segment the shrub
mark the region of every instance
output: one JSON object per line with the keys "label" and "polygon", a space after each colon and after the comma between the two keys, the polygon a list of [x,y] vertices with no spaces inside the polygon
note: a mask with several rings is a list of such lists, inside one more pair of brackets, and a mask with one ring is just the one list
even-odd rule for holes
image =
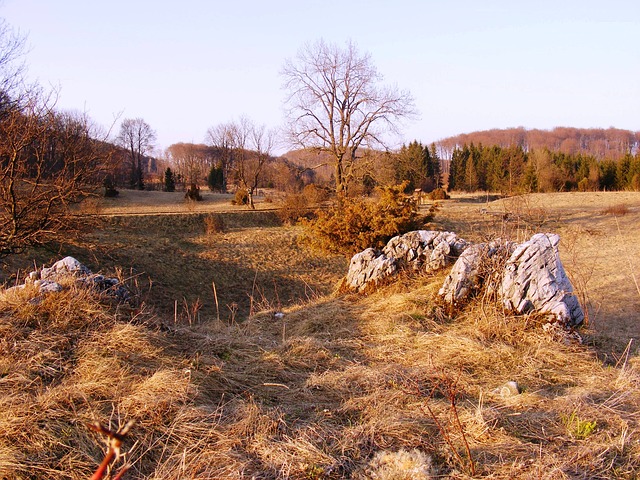
{"label": "shrub", "polygon": [[200,193],[200,190],[198,186],[194,183],[192,183],[187,190],[185,194],[185,198],[189,200],[198,201],[202,201],[203,199]]}
{"label": "shrub", "polygon": [[314,184],[310,184],[303,187],[302,194],[305,198],[309,206],[314,206],[320,204],[328,199],[328,193],[325,189],[318,187]]}
{"label": "shrub", "polygon": [[605,214],[617,216],[622,216],[628,214],[630,211],[627,205],[625,204],[617,204],[607,208],[602,211],[602,214]]}
{"label": "shrub", "polygon": [[435,189],[429,193],[429,199],[432,200],[445,200],[451,198],[443,188],[440,187]]}
{"label": "shrub", "polygon": [[315,220],[307,222],[309,242],[314,246],[331,252],[353,254],[369,247],[380,248],[384,246],[390,238],[418,228],[423,224],[425,219],[418,216],[416,200],[403,193],[404,185],[392,186],[378,189],[379,196],[375,202],[356,198],[341,198],[336,205],[327,211],[319,211]]}
{"label": "shrub", "polygon": [[222,216],[218,214],[209,214],[204,217],[204,222],[205,232],[208,236],[216,233],[220,233],[224,232],[224,222]]}
{"label": "shrub", "polygon": [[280,207],[277,213],[278,218],[285,224],[294,225],[302,218],[308,217],[310,215],[309,202],[306,196],[300,192],[295,194],[290,194],[286,195],[280,205]]}
{"label": "shrub", "polygon": [[119,195],[119,192],[115,187],[113,180],[111,176],[108,176],[104,179],[103,184],[105,191],[104,196],[113,198]]}
{"label": "shrub", "polygon": [[171,169],[167,168],[164,174],[164,190],[167,192],[174,192],[175,190],[175,176]]}
{"label": "shrub", "polygon": [[238,205],[248,205],[249,201],[249,196],[247,190],[243,188],[238,188],[235,193],[234,199],[231,204]]}

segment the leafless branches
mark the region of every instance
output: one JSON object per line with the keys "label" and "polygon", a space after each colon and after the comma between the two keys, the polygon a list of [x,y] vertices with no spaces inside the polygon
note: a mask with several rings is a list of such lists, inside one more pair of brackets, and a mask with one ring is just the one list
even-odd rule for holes
{"label": "leafless branches", "polygon": [[360,54],[353,43],[348,43],[344,49],[321,41],[304,47],[294,61],[286,61],[282,74],[285,80],[284,87],[288,93],[287,100],[290,139],[292,143],[304,148],[313,148],[330,153],[334,159],[336,192],[344,192],[354,176],[353,168],[360,148],[384,146],[387,132],[396,132],[400,121],[415,116],[413,99],[409,93],[381,84],[382,78],[373,65],[368,54]]}
{"label": "leafless branches", "polygon": [[27,246],[42,243],[70,225],[70,206],[90,194],[98,179],[102,167],[110,155],[110,150],[105,144],[95,140],[96,130],[87,117],[81,114],[57,112],[54,108],[55,100],[52,95],[47,95],[38,90],[31,90],[3,111],[0,121],[0,256],[20,251]]}

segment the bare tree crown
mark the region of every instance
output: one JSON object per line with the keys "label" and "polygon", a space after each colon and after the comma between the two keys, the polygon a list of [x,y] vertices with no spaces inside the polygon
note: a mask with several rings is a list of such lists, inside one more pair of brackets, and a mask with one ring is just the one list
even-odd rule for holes
{"label": "bare tree crown", "polygon": [[287,110],[289,138],[292,143],[303,148],[314,148],[331,153],[336,169],[336,188],[339,192],[346,188],[353,174],[352,168],[360,148],[377,148],[385,146],[385,140],[389,133],[397,133],[401,122],[414,116],[415,110],[413,99],[409,92],[382,84],[382,77],[373,64],[369,55],[360,53],[353,43],[347,43],[345,48],[319,41],[302,48],[295,59],[286,62],[282,71],[287,96],[285,102]]}

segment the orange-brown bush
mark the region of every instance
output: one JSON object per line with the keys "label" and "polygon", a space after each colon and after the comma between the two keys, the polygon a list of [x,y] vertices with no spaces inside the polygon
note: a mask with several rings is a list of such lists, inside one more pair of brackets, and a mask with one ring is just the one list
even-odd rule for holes
{"label": "orange-brown bush", "polygon": [[222,215],[213,213],[205,216],[203,220],[204,224],[205,232],[208,236],[216,233],[221,233],[225,231],[224,221]]}
{"label": "orange-brown bush", "polygon": [[385,245],[390,238],[420,227],[426,219],[419,216],[415,199],[403,193],[404,185],[399,185],[378,189],[378,198],[374,201],[356,198],[341,198],[330,210],[318,212],[316,219],[307,222],[307,237],[312,245],[326,251],[339,253],[352,254],[370,247],[379,248]]}
{"label": "orange-brown bush", "polygon": [[325,190],[311,184],[304,187],[301,193],[288,194],[282,201],[278,212],[278,216],[283,223],[292,225],[297,223],[302,218],[309,218],[314,215],[310,208],[316,207],[321,203],[326,200],[328,195]]}
{"label": "orange-brown bush", "polygon": [[602,211],[603,214],[613,215],[616,216],[620,216],[628,214],[630,211],[628,206],[624,204],[617,204],[607,208]]}
{"label": "orange-brown bush", "polygon": [[429,199],[434,200],[443,200],[451,198],[443,188],[440,187],[433,190],[433,191],[429,193]]}
{"label": "orange-brown bush", "polygon": [[306,196],[301,193],[287,194],[280,204],[280,207],[277,213],[278,218],[285,224],[293,225],[297,223],[299,219],[309,215],[309,202]]}

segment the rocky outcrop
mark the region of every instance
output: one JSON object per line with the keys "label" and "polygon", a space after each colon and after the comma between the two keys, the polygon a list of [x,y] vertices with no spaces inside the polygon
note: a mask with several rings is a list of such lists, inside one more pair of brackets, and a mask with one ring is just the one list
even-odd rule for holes
{"label": "rocky outcrop", "polygon": [[41,295],[62,291],[70,278],[76,282],[95,289],[100,292],[121,302],[127,301],[131,300],[132,296],[129,290],[116,278],[111,278],[98,274],[93,274],[90,269],[73,257],[68,256],[56,262],[50,267],[45,267],[40,270],[30,272],[24,284],[13,287],[18,289],[25,288],[27,284],[31,284],[38,289],[38,291]]}
{"label": "rocky outcrop", "polygon": [[437,271],[456,261],[439,292],[442,301],[450,307],[459,307],[473,295],[484,289],[493,295],[507,310],[520,314],[535,312],[549,315],[565,328],[580,325],[584,320],[584,314],[560,260],[558,249],[560,238],[557,234],[536,234],[528,241],[521,244],[499,240],[488,243],[470,244],[452,232],[414,231],[391,239],[381,251],[368,249],[353,256],[345,282],[347,289],[359,292],[372,288],[404,269],[425,272]]}
{"label": "rocky outcrop", "polygon": [[395,260],[386,256],[380,252],[372,248],[368,248],[352,257],[346,279],[346,285],[347,289],[357,291],[363,291],[366,287],[378,284],[384,279],[396,273],[397,267]]}
{"label": "rocky outcrop", "polygon": [[430,273],[438,270],[452,263],[469,244],[454,233],[419,230],[392,238],[381,251],[370,248],[353,256],[351,261],[345,282],[347,289],[360,292],[379,284],[403,268]]}

